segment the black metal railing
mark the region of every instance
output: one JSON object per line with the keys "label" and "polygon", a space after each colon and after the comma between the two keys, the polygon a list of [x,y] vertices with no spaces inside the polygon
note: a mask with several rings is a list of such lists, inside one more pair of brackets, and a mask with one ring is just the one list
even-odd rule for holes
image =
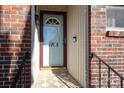
{"label": "black metal railing", "polygon": [[91,53],[90,57],[92,61],[92,57],[93,59],[94,57],[98,59],[99,65],[99,88],[101,88],[101,64],[103,63],[107,68],[108,69],[107,74],[108,79],[107,83],[107,87],[110,88],[111,86],[111,81],[110,83],[111,75],[111,71],[117,75],[119,77],[120,81],[120,87],[123,88],[123,83],[124,77],[121,76],[123,75],[121,75],[108,64],[98,56],[94,53]]}
{"label": "black metal railing", "polygon": [[[18,70],[16,74],[14,79],[13,80],[11,87],[14,88],[16,88],[17,83],[20,78],[20,85],[24,85],[25,88],[25,82],[26,84],[25,79],[26,79],[25,74],[26,76],[25,69],[26,71],[25,66],[26,60],[27,60],[29,56],[29,52],[26,52],[23,57],[23,63],[22,61],[18,68]],[[24,78],[23,83],[22,82],[21,78],[22,80],[22,78],[22,74]],[[23,75],[22,73],[23,71]]]}

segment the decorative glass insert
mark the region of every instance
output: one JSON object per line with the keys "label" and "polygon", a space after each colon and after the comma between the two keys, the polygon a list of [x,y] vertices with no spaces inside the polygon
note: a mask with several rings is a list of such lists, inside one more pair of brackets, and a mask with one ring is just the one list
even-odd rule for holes
{"label": "decorative glass insert", "polygon": [[57,18],[53,17],[49,17],[48,19],[47,17],[45,24],[50,25],[60,25],[60,22]]}

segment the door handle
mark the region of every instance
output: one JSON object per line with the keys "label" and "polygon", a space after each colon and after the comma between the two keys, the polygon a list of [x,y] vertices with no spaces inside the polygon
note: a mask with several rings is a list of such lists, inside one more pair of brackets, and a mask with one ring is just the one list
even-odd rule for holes
{"label": "door handle", "polygon": [[67,40],[65,38],[63,41],[63,44],[66,44],[67,42]]}

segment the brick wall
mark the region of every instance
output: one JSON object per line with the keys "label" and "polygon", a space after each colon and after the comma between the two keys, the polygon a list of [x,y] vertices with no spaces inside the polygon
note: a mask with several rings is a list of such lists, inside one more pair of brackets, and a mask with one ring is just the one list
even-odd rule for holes
{"label": "brick wall", "polygon": [[[16,73],[17,73],[19,64],[22,62],[23,62],[23,57],[25,52],[27,51],[30,53],[31,53],[31,11],[30,6],[0,6],[0,87],[11,87],[11,85],[12,83]],[[30,63],[31,63],[29,58],[26,63],[26,85],[25,87],[30,87],[31,83],[31,72]],[[24,82],[23,81],[24,77],[22,72],[21,79],[18,80],[17,87],[24,87]],[[21,80],[23,83],[20,83]],[[30,58],[30,54],[29,55]]]}
{"label": "brick wall", "polygon": [[[124,38],[118,38],[110,37],[106,37],[106,27],[107,21],[106,10],[106,6],[91,6],[90,15],[90,28],[91,26],[90,33],[90,46],[91,52],[93,52],[95,53],[102,59],[106,62],[112,67],[119,73],[123,76],[124,76]],[[90,80],[91,87],[98,87],[99,83],[99,76],[98,69],[99,65],[98,64],[98,60],[95,58],[91,61],[90,66]],[[102,74],[101,72],[102,80],[102,87],[107,87],[107,79],[108,81],[107,74],[107,68],[103,63],[102,66]],[[120,84],[120,80],[111,70],[111,87],[120,87],[119,84]]]}

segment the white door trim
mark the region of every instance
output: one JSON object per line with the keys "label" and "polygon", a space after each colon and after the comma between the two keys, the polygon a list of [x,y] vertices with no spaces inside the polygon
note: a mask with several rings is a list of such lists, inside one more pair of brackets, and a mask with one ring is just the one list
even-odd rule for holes
{"label": "white door trim", "polygon": [[84,50],[83,48],[84,52],[84,56],[83,59],[84,57],[83,61],[84,71],[83,69],[84,77],[84,86],[82,86],[86,88],[89,87],[89,7],[90,6],[86,5],[84,7],[84,14],[83,18],[84,16],[83,20],[84,18],[83,23],[84,23],[84,27],[83,31],[84,31],[83,37],[84,43],[83,42],[84,46]]}

